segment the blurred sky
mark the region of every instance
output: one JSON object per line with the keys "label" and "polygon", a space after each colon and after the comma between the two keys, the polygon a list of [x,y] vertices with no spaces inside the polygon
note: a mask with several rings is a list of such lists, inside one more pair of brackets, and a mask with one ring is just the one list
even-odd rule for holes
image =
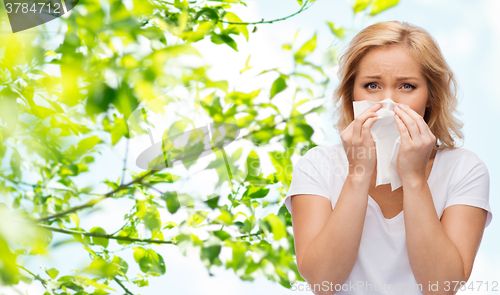
{"label": "blurred sky", "polygon": [[[499,193],[500,186],[495,180],[500,179],[498,148],[500,144],[498,135],[500,100],[495,82],[499,80],[500,24],[500,2],[496,0],[470,1],[462,0],[403,0],[396,6],[372,18],[365,17],[362,13],[353,18],[351,1],[331,0],[319,0],[306,11],[285,21],[272,24],[259,25],[256,33],[251,34],[248,44],[239,36],[237,53],[225,45],[214,46],[207,40],[196,45],[212,67],[208,73],[215,79],[227,80],[236,85],[236,90],[255,89],[261,85],[270,86],[275,77],[271,74],[262,79],[251,79],[239,76],[239,70],[243,68],[248,55],[252,55],[250,64],[255,74],[261,70],[279,67],[284,72],[290,70],[291,62],[288,55],[283,54],[282,45],[291,41],[298,29],[297,43],[301,44],[312,37],[314,33],[318,34],[318,52],[312,59],[321,62],[321,54],[331,46],[334,39],[325,22],[329,21],[357,31],[376,22],[394,20],[405,21],[424,28],[436,39],[459,84],[459,110],[463,115],[459,118],[465,123],[463,131],[465,136],[464,147],[474,152],[485,162],[490,174],[490,205],[493,211],[493,220],[485,232],[469,281],[498,281],[500,277],[499,231],[500,227],[496,214],[500,208]],[[135,294],[205,294],[209,295],[242,294],[313,294],[309,292],[290,291],[275,283],[262,278],[252,282],[241,281],[231,270],[213,268],[215,276],[210,277],[196,254],[186,257],[181,254],[176,246],[153,247],[165,258],[167,271],[164,276],[150,279],[150,288],[140,288],[130,285],[130,290]],[[88,214],[88,218],[81,217],[81,227],[88,228],[100,226],[111,232],[121,227],[124,215],[133,204],[133,200],[107,200],[100,203],[100,211]],[[259,1],[247,1],[249,8],[240,8],[235,11],[243,21],[280,18],[298,10],[299,6],[294,0],[263,0]],[[84,174],[77,180],[83,185],[89,185],[105,178],[116,179],[120,176],[125,146],[122,140],[113,150],[109,149],[100,156],[96,156],[96,164],[91,173]],[[90,261],[84,250],[78,244],[60,246],[56,256],[31,261],[28,265],[33,272],[43,272],[39,269],[40,263],[48,268],[55,267],[62,270],[80,269]],[[340,142],[340,137],[332,127],[330,98],[333,87],[321,102],[329,106],[329,112],[321,115],[307,117],[308,121],[315,130],[322,129],[324,133],[315,132],[313,139],[320,145],[331,145]],[[33,295],[44,294],[44,289],[36,282],[29,286],[21,285],[18,289]],[[215,179],[206,174],[193,183],[210,194],[210,186],[202,183],[213,183]],[[275,97],[281,109],[289,108],[291,99],[286,91]],[[129,274],[139,270],[133,263],[132,251],[126,251],[123,256],[130,263]],[[174,216],[162,212],[162,218],[180,221],[186,216],[181,213]],[[134,165],[136,156],[133,150],[129,156],[129,169],[139,171]],[[476,291],[459,291],[459,294],[497,294],[497,292]],[[337,79],[336,67],[331,67],[328,73],[333,81]],[[0,286],[0,294],[18,294]],[[56,233],[53,238],[61,240],[64,236]],[[269,169],[271,163],[263,163],[264,170]]]}

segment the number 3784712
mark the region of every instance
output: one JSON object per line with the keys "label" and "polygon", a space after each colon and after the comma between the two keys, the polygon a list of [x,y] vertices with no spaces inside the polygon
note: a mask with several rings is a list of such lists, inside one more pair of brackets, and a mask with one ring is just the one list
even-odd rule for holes
{"label": "number 3784712", "polygon": [[461,291],[499,291],[498,281],[484,281],[477,280],[468,282],[462,281],[444,281],[444,291],[449,291],[451,290],[456,291],[460,290]]}

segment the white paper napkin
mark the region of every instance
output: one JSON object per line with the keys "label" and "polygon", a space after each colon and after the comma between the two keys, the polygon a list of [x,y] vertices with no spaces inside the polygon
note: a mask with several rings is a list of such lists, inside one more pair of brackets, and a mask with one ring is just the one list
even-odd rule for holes
{"label": "white paper napkin", "polygon": [[389,98],[387,98],[379,102],[369,101],[371,100],[353,101],[354,115],[355,118],[368,108],[377,103],[381,103],[382,107],[377,111],[378,117],[377,121],[373,123],[370,129],[371,135],[376,147],[377,161],[377,168],[376,186],[391,183],[391,187],[392,191],[402,186],[402,181],[399,175],[397,165],[397,159],[401,142],[400,134],[394,116],[395,114],[394,107],[402,104],[396,103]]}

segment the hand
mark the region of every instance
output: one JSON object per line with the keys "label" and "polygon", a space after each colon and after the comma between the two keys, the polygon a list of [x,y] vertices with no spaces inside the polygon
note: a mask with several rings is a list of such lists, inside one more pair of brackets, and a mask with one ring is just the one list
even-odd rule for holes
{"label": "hand", "polygon": [[395,113],[395,118],[401,137],[401,143],[398,156],[398,168],[399,174],[403,182],[414,179],[420,179],[426,181],[426,168],[431,154],[436,142],[436,138],[432,133],[427,124],[421,116],[409,107],[399,105],[394,108]]}
{"label": "hand", "polygon": [[376,112],[382,105],[379,103],[368,108],[353,120],[346,129],[341,132],[340,136],[342,140],[343,146],[347,156],[349,164],[349,175],[363,176],[371,178],[375,171],[376,163],[376,148],[370,132],[370,128],[377,119],[378,115]]}

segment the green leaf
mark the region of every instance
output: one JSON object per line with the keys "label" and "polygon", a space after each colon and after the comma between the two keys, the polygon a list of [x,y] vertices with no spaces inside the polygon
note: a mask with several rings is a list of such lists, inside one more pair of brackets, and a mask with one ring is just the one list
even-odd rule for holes
{"label": "green leaf", "polygon": [[19,153],[15,148],[13,151],[13,153],[10,162],[11,170],[12,168],[12,173],[15,178],[20,179],[22,178],[22,174],[21,165],[22,161],[21,157]]}
{"label": "green leaf", "polygon": [[228,85],[227,81],[217,81],[207,80],[205,84],[207,88],[212,87],[218,88],[224,91],[225,92],[227,92],[228,86]]}
{"label": "green leaf", "polygon": [[19,94],[11,90],[10,87],[4,87],[2,91],[0,91],[0,121],[3,124],[7,124],[8,129],[14,130],[18,123],[19,117],[18,119],[20,109],[17,100]]}
{"label": "green leaf", "polygon": [[114,256],[112,262],[112,263],[116,265],[118,273],[123,276],[127,273],[129,267],[127,262],[120,257],[116,256]]}
{"label": "green leaf", "polygon": [[74,222],[77,228],[79,227],[79,218],[77,214],[75,213],[71,213],[73,214],[69,214],[70,219]]}
{"label": "green leaf", "polygon": [[156,207],[148,202],[146,201],[141,201],[136,205],[136,209],[137,211],[136,216],[142,219],[147,228],[151,230],[151,231],[155,231],[161,227],[161,221],[159,213]]}
{"label": "green leaf", "polygon": [[315,33],[313,37],[305,43],[303,45],[294,55],[294,59],[299,63],[302,63],[303,59],[315,50],[317,41],[317,34]]}
{"label": "green leaf", "polygon": [[328,25],[332,33],[336,36],[341,39],[344,38],[345,34],[344,33],[344,29],[342,28],[338,25],[334,24],[330,22],[327,22]]}
{"label": "green leaf", "polygon": [[176,224],[178,223],[172,222],[174,221],[169,221],[168,223],[167,221],[162,229],[171,229],[179,225]]}
{"label": "green leaf", "polygon": [[51,279],[55,279],[59,273],[60,272],[56,269],[54,268],[50,268],[52,269],[46,270],[45,271],[49,276]]}
{"label": "green leaf", "polygon": [[204,202],[212,209],[215,209],[218,205],[218,203],[220,196],[216,194],[213,194],[208,196],[208,200]]}
{"label": "green leaf", "polygon": [[45,56],[57,56],[57,55],[54,51],[50,50],[48,50],[45,52]]}
{"label": "green leaf", "polygon": [[167,208],[170,213],[173,214],[180,208],[180,203],[176,192],[166,192],[163,197],[166,201]]}
{"label": "green leaf", "polygon": [[275,240],[279,240],[282,238],[287,236],[286,229],[284,224],[280,218],[274,214],[270,213],[272,214],[267,215],[263,220],[264,222],[268,222],[271,227],[272,233],[273,233],[273,237]]}
{"label": "green leaf", "polygon": [[216,236],[222,240],[223,241],[231,237],[230,234],[224,231],[218,230],[213,232],[215,236]]}
{"label": "green leaf", "polygon": [[263,187],[250,187],[244,194],[244,196],[247,196],[251,198],[261,198],[266,197],[270,190]]}
{"label": "green leaf", "polygon": [[58,281],[59,282],[63,283],[64,286],[75,291],[81,291],[86,287],[88,286],[88,281],[89,279],[85,277],[79,275],[75,276],[66,275],[59,278]]}
{"label": "green leaf", "polygon": [[[80,234],[75,233],[71,235],[76,239],[74,240],[76,240],[83,244],[83,245],[87,245],[91,243],[91,240],[89,236],[81,234]],[[85,233],[86,232],[84,229],[78,228],[70,228],[71,230],[78,231]]]}
{"label": "green leaf", "polygon": [[370,14],[371,15],[373,16],[398,4],[399,0],[376,0],[373,5]]}
{"label": "green leaf", "polygon": [[187,220],[187,224],[192,227],[200,224],[203,222],[208,214],[208,212],[204,211],[200,211],[190,215],[189,216]]}
{"label": "green leaf", "polygon": [[11,252],[7,243],[0,235],[0,281],[4,282],[7,284],[17,284],[19,281],[19,271],[16,265],[16,261],[17,255]]}
{"label": "green leaf", "polygon": [[233,39],[227,34],[220,34],[212,33],[211,37],[211,41],[216,44],[221,44],[225,43],[236,51],[238,51],[237,46],[237,44],[234,39]]}
{"label": "green leaf", "polygon": [[312,83],[315,83],[315,80],[311,77],[310,76],[303,73],[295,72],[293,73],[290,74],[290,75],[302,77],[308,80]]}
{"label": "green leaf", "polygon": [[187,1],[185,0],[179,1],[181,0],[175,0],[174,2],[174,6],[178,9],[182,10],[184,9],[188,9],[189,7],[189,5]]}
{"label": "green leaf", "polygon": [[128,126],[124,118],[118,118],[114,120],[114,124],[112,128],[111,133],[112,145],[114,145],[119,142],[119,141],[123,136],[127,136],[129,133]]}
{"label": "green leaf", "polygon": [[122,83],[119,88],[117,92],[117,96],[112,102],[120,113],[124,115],[124,118],[128,118],[132,112],[136,109],[139,103],[137,98],[134,96],[133,91],[126,83]]}
{"label": "green leaf", "polygon": [[[92,241],[94,245],[99,245],[105,247],[103,248],[107,248],[108,244],[109,244],[109,240],[105,238],[97,237],[92,237]],[[107,234],[105,230],[103,228],[99,227],[95,227],[90,230],[90,233],[94,233],[106,235]]]}
{"label": "green leaf", "polygon": [[245,65],[245,69],[244,67],[241,71],[240,69],[240,74],[241,74],[246,71],[252,68],[252,67],[249,66],[249,63],[251,55],[249,55],[247,59]]}
{"label": "green leaf", "polygon": [[166,269],[164,261],[161,255],[155,252],[154,250],[150,249],[147,250],[141,247],[134,247],[134,260],[138,263],[140,268],[142,272],[151,274],[155,276],[165,274]]}
{"label": "green leaf", "polygon": [[95,278],[92,280],[88,279],[87,284],[97,289],[98,290],[108,290],[117,292],[116,291],[116,290],[104,284],[97,283]]}
{"label": "green leaf", "polygon": [[183,39],[189,42],[197,42],[204,39],[206,35],[213,32],[214,28],[214,23],[217,23],[215,22],[209,22],[205,21],[200,23],[196,29],[196,31],[185,31],[179,36]]}
{"label": "green leaf", "polygon": [[354,15],[355,14],[366,9],[367,6],[375,0],[356,0],[356,1],[352,7],[354,11]]}
{"label": "green leaf", "polygon": [[245,242],[226,242],[226,245],[231,247],[232,249],[232,260],[228,261],[227,262],[227,268],[232,268],[236,271],[241,268],[244,267],[246,259],[246,253],[248,249],[247,244],[249,243]]}
{"label": "green leaf", "polygon": [[148,280],[144,279],[141,279],[137,280],[133,280],[132,282],[138,286],[138,287],[142,287],[149,286],[149,284]]}
{"label": "green leaf", "polygon": [[[248,30],[246,25],[230,25],[231,27],[235,27],[239,33],[240,32],[245,38],[247,42],[248,41],[249,35]],[[226,12],[224,15],[224,19],[225,17],[229,22],[240,23],[243,21],[235,14],[231,12],[227,11]]]}
{"label": "green leaf", "polygon": [[258,177],[260,176],[260,160],[258,154],[253,150],[252,150],[247,157],[246,164],[247,172],[247,176],[245,180]]}
{"label": "green leaf", "polygon": [[204,242],[201,250],[200,257],[201,259],[208,268],[212,265],[217,264],[218,257],[221,251],[221,239],[214,235],[215,236],[212,236]]}
{"label": "green leaf", "polygon": [[286,89],[287,85],[285,80],[286,76],[280,75],[281,76],[277,78],[272,85],[270,95],[271,100],[276,94]]}
{"label": "green leaf", "polygon": [[[118,236],[125,237],[133,238],[137,238],[138,236],[137,229],[134,227],[124,227],[118,234]],[[131,244],[131,242],[126,240],[117,240],[117,243],[121,245],[126,245]]]}
{"label": "green leaf", "polygon": [[106,84],[102,82],[94,82],[90,87],[86,105],[85,108],[87,114],[92,115],[98,114],[107,111],[109,106],[116,98],[116,90],[110,87]]}
{"label": "green leaf", "polygon": [[233,218],[232,214],[228,211],[221,208],[218,209],[221,211],[221,215],[218,216],[215,220],[220,222],[225,225],[231,225],[233,220]]}
{"label": "green leaf", "polygon": [[276,180],[281,181],[285,187],[289,187],[291,182],[291,178],[292,174],[289,168],[286,168],[292,166],[290,159],[292,153],[293,153],[292,149],[286,149],[285,152],[276,151],[274,152],[270,152],[271,160],[273,165],[277,171],[274,175],[276,176]]}
{"label": "green leaf", "polygon": [[44,99],[52,106],[53,109],[59,113],[64,113],[64,111],[59,104],[48,99]]}
{"label": "green leaf", "polygon": [[220,39],[221,40],[226,44],[228,45],[236,51],[238,51],[237,46],[237,44],[233,38],[228,35],[223,34],[219,34],[221,35],[218,35]]}
{"label": "green leaf", "polygon": [[209,7],[202,7],[195,15],[194,20],[198,20],[199,17],[203,15],[210,19],[214,21],[214,23],[218,23],[219,19],[218,11]]}
{"label": "green leaf", "polygon": [[79,142],[75,151],[75,155],[76,157],[80,157],[86,153],[87,153],[96,145],[103,141],[97,136],[92,136],[82,140]]}

